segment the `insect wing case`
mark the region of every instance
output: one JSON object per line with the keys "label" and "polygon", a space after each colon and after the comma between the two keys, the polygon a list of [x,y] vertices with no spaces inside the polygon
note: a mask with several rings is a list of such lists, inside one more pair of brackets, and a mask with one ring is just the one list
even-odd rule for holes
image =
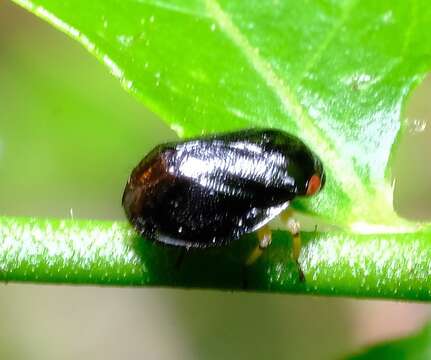
{"label": "insect wing case", "polygon": [[129,219],[142,235],[153,240],[180,246],[201,247],[222,245],[264,225],[288,206],[290,200],[299,194],[305,194],[307,180],[320,163],[300,140],[283,132],[272,130],[250,130],[193,139],[182,142],[160,145],[147,155],[133,171],[123,195],[123,205]]}

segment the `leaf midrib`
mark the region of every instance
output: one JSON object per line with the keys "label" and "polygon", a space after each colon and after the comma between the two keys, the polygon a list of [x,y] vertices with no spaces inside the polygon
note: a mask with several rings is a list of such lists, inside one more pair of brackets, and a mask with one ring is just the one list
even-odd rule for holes
{"label": "leaf midrib", "polygon": [[224,11],[216,0],[206,0],[207,9],[210,15],[225,34],[227,38],[235,44],[241,51],[260,77],[264,80],[268,87],[278,98],[283,108],[291,119],[297,126],[305,131],[301,133],[301,138],[312,147],[319,150],[319,155],[327,167],[329,163],[334,177],[348,197],[356,196],[359,199],[369,198],[369,194],[357,173],[351,163],[339,157],[333,142],[321,131],[314,120],[310,117],[293,90],[274,70],[270,63],[261,56],[257,48],[254,48],[247,38],[233,22],[229,15]]}

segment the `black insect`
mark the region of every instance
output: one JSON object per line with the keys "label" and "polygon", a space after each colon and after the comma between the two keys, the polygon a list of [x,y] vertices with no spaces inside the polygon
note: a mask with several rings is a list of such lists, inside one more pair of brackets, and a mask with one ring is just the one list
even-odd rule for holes
{"label": "black insect", "polygon": [[325,178],[321,162],[300,139],[281,131],[268,129],[252,129],[241,131],[214,135],[159,145],[148,154],[132,172],[125,189],[122,202],[128,219],[140,234],[151,240],[178,246],[203,248],[224,245],[262,227],[288,207],[291,201],[297,196],[309,196],[317,193],[324,184]]}

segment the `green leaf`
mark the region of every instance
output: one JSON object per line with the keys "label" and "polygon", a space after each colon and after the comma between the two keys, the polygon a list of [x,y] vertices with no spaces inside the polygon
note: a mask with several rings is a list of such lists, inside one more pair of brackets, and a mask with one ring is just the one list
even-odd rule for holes
{"label": "green leaf", "polygon": [[383,360],[402,360],[406,359],[413,360],[428,360],[431,356],[431,326],[429,323],[426,327],[418,333],[409,337],[392,341],[379,345],[377,345],[365,351],[361,354],[350,357],[353,360],[370,360],[374,359]]}
{"label": "green leaf", "polygon": [[391,150],[401,126],[400,119],[403,103],[413,87],[422,79],[431,66],[431,33],[423,30],[431,27],[431,10],[427,1],[401,2],[384,1],[302,2],[240,2],[208,0],[181,1],[131,0],[121,2],[111,1],[95,1],[15,0],[20,4],[76,39],[108,66],[113,74],[119,78],[126,89],[139,97],[181,136],[248,127],[277,127],[296,134],[306,142],[323,160],[328,175],[325,191],[314,200],[296,205],[302,210],[314,213],[326,221],[357,232],[410,231],[415,228],[399,219],[393,210],[390,172],[387,167]]}

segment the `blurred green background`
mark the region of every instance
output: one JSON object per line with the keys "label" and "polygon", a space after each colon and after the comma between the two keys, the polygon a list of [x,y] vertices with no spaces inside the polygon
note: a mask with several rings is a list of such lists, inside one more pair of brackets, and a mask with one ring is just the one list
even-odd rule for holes
{"label": "blurred green background", "polygon": [[[249,294],[191,290],[107,288],[8,284],[0,286],[0,359],[113,359],[124,358],[167,359],[245,359],[279,358],[300,359],[333,359],[357,350],[370,343],[409,333],[427,321],[430,311],[429,305],[267,294]],[[123,187],[131,169],[153,145],[177,137],[171,130],[122,89],[118,81],[79,45],[37,18],[7,1],[0,1],[0,215],[105,219],[124,219],[120,203]],[[431,132],[424,127],[430,112],[431,82],[428,78],[411,100],[406,116],[410,119],[406,134],[394,159],[395,203],[397,210],[406,217],[420,219],[431,218],[429,183],[431,176],[429,162]]]}

